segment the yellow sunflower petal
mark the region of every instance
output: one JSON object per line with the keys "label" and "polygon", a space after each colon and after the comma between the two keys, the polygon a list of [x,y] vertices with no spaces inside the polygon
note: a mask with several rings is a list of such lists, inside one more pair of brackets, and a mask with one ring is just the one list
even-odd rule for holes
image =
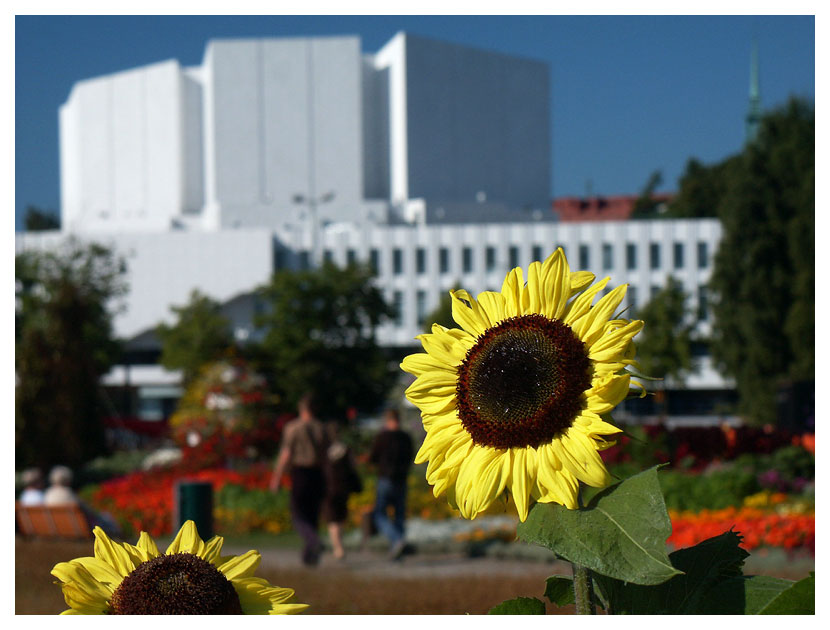
{"label": "yellow sunflower petal", "polygon": [[110,587],[114,590],[122,581],[125,578],[117,572],[110,564],[98,558],[92,557],[81,557],[71,560],[72,564],[79,564],[96,580]]}
{"label": "yellow sunflower petal", "polygon": [[[452,313],[454,321],[466,331],[476,337],[482,334],[487,328],[490,325],[486,315],[478,305],[475,299],[471,297],[467,291],[461,290],[451,291]],[[469,307],[465,302],[469,302]]]}
{"label": "yellow sunflower petal", "polygon": [[595,274],[588,271],[576,271],[570,273],[571,295],[572,296],[589,286],[595,280]]}
{"label": "yellow sunflower petal", "polygon": [[579,332],[577,323],[590,312],[594,298],[607,284],[610,278],[604,278],[593,285],[578,296],[567,306],[561,320],[570,326],[574,329],[574,333],[579,337]]}
{"label": "yellow sunflower petal", "polygon": [[294,591],[291,589],[271,586],[265,579],[248,577],[233,580],[232,583],[240,600],[241,606],[245,614],[296,614],[310,607],[306,604],[293,603]]}
{"label": "yellow sunflower petal", "polygon": [[456,368],[427,353],[416,353],[406,356],[400,364],[401,369],[416,376],[416,377],[427,372],[438,371],[445,371],[450,372],[454,377]]}
{"label": "yellow sunflower petal", "polygon": [[623,356],[632,338],[642,330],[644,323],[640,320],[636,320],[630,322],[624,326],[599,337],[589,348],[589,358],[596,362],[608,361]]}
{"label": "yellow sunflower petal", "polygon": [[556,502],[570,509],[576,509],[577,505],[578,481],[571,471],[566,468],[556,453],[552,443],[543,445],[536,449],[538,462],[537,471],[538,501],[544,503]]}
{"label": "yellow sunflower petal", "polygon": [[541,313],[550,319],[560,319],[564,311],[571,294],[570,271],[567,261],[561,248],[558,248],[544,263],[542,267],[542,273],[544,292],[547,298],[545,305]]}
{"label": "yellow sunflower petal", "polygon": [[205,545],[205,549],[203,553],[203,559],[212,564],[216,565],[219,561],[222,548],[224,542],[224,538],[220,536],[213,536]]}
{"label": "yellow sunflower petal", "polygon": [[490,326],[494,326],[508,317],[507,312],[506,304],[503,294],[489,291],[486,291],[478,294],[477,299],[479,305],[486,314],[490,322]]}
{"label": "yellow sunflower petal", "polygon": [[95,537],[94,548],[94,556],[98,559],[109,564],[120,576],[125,577],[134,570],[136,565],[125,548],[121,544],[113,542],[100,527],[97,526],[92,530]]}
{"label": "yellow sunflower petal", "polygon": [[590,348],[599,336],[600,337],[608,320],[610,319],[624,297],[627,289],[627,285],[620,285],[601,298],[585,317],[579,320],[574,326],[574,330],[582,341]]}
{"label": "yellow sunflower petal", "polygon": [[595,414],[600,415],[610,411],[623,400],[627,397],[629,389],[630,375],[626,374],[614,375],[607,377],[603,383],[593,387],[587,394],[587,409]]}
{"label": "yellow sunflower petal", "polygon": [[231,557],[217,566],[218,570],[224,574],[227,579],[231,580],[252,577],[261,560],[261,556],[259,552],[254,550],[250,550],[243,555]]}
{"label": "yellow sunflower petal", "polygon": [[580,429],[587,435],[592,438],[602,438],[602,436],[612,435],[623,431],[615,426],[602,420],[602,418],[589,410],[583,410],[579,416],[574,421],[574,427]]}
{"label": "yellow sunflower petal", "polygon": [[502,495],[510,474],[510,460],[505,450],[478,447],[473,449],[471,456],[462,462],[456,485],[457,500],[460,511],[465,518],[474,518],[489,507],[493,500]]}
{"label": "yellow sunflower petal", "polygon": [[528,475],[528,453],[529,449],[516,448],[511,450],[512,454],[512,462],[511,473],[509,483],[510,487],[510,491],[515,503],[520,521],[524,522],[527,518],[530,501],[530,495]]}
{"label": "yellow sunflower petal", "polygon": [[523,271],[521,267],[516,267],[507,274],[503,283],[501,291],[505,301],[505,309],[508,316],[516,316],[523,313],[522,304],[522,296],[524,285]]}
{"label": "yellow sunflower petal", "polygon": [[524,293],[523,299],[524,313],[542,313],[547,301],[542,280],[542,266],[540,262],[536,261],[531,264],[528,269],[528,278]]}
{"label": "yellow sunflower petal", "polygon": [[607,471],[591,440],[583,433],[569,429],[558,439],[553,441],[551,446],[556,454],[563,463],[563,467],[573,474],[579,480],[593,487],[603,487],[610,482],[610,476]]}
{"label": "yellow sunflower petal", "polygon": [[205,547],[204,543],[199,535],[194,521],[188,520],[182,526],[174,539],[168,548],[165,554],[184,553],[190,553],[202,557]]}
{"label": "yellow sunflower petal", "polygon": [[101,581],[91,574],[89,570],[82,564],[71,561],[58,563],[50,573],[62,581],[62,591],[67,605],[74,609],[91,608],[97,610],[106,611],[114,589],[110,584]]}

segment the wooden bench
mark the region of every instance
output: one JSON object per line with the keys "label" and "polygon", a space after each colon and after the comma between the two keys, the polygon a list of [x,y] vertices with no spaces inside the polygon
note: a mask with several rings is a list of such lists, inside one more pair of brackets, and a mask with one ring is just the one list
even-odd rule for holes
{"label": "wooden bench", "polygon": [[92,529],[86,516],[78,505],[46,506],[41,505],[33,506],[25,506],[16,501],[15,507],[16,519],[19,533],[27,537],[50,539],[92,539]]}

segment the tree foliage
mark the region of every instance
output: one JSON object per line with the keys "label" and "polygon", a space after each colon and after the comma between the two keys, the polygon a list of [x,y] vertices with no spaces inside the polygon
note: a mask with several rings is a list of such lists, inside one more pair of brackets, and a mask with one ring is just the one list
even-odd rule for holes
{"label": "tree foliage", "polygon": [[60,229],[60,217],[53,211],[45,211],[35,206],[30,205],[26,207],[24,219],[24,226],[26,231],[39,231],[56,230]]}
{"label": "tree foliage", "polygon": [[375,329],[384,319],[393,315],[392,309],[386,304],[380,291],[372,282],[373,273],[368,267],[353,265],[342,269],[327,261],[321,268],[303,271],[280,271],[274,274],[269,284],[258,291],[268,309],[255,322],[266,330],[261,346],[261,356],[265,357],[276,391],[284,402],[293,407],[301,395],[311,390],[317,394],[322,415],[341,417],[349,407],[372,410],[380,404],[395,378],[396,371],[391,369],[387,358],[375,339]]}
{"label": "tree foliage", "polygon": [[658,217],[658,209],[659,203],[653,196],[656,190],[662,182],[662,174],[659,170],[651,173],[647,181],[634,205],[631,216],[632,219],[649,219]]}
{"label": "tree foliage", "polygon": [[126,290],[122,277],[124,266],[110,250],[95,244],[85,246],[71,239],[62,250],[45,252],[28,251],[16,256],[16,316],[15,327],[16,349],[16,466],[36,465],[45,468],[59,463],[76,466],[104,452],[106,446],[102,420],[106,405],[98,381],[110,368],[120,353],[120,347],[113,335],[111,306]]}
{"label": "tree foliage", "polygon": [[676,381],[682,381],[685,374],[692,369],[692,359],[691,350],[693,326],[686,322],[686,296],[677,280],[669,276],[666,286],[653,297],[640,311],[637,317],[646,323],[637,343],[637,358],[644,374],[657,378],[671,378]]}
{"label": "tree foliage", "polygon": [[815,168],[815,117],[813,107],[792,99],[786,106],[764,117],[757,139],[748,145],[729,174],[725,192],[717,208],[724,232],[716,257],[711,284],[714,294],[713,356],[724,371],[736,379],[742,411],[757,422],[773,422],[776,418],[776,386],[787,380],[810,380],[814,378]]}
{"label": "tree foliage", "polygon": [[218,302],[194,289],[190,295],[188,303],[182,306],[172,306],[171,311],[176,315],[176,321],[173,325],[160,324],[155,328],[162,345],[160,362],[165,368],[173,370],[182,370],[183,383],[188,384],[198,375],[201,367],[225,356],[234,343],[229,320],[221,312],[221,306]]}

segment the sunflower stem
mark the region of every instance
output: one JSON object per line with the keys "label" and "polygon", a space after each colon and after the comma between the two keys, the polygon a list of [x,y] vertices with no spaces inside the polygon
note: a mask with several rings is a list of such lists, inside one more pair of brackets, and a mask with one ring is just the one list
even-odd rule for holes
{"label": "sunflower stem", "polygon": [[573,585],[574,589],[576,614],[595,614],[595,608],[593,604],[593,597],[592,578],[590,570],[585,567],[572,562],[573,572]]}
{"label": "sunflower stem", "polygon": [[[590,569],[576,563],[572,563],[573,577],[573,584],[575,599],[576,614],[584,614],[593,615],[596,611],[593,603],[594,597],[592,579]],[[581,486],[577,494],[577,502],[579,509],[583,509]]]}

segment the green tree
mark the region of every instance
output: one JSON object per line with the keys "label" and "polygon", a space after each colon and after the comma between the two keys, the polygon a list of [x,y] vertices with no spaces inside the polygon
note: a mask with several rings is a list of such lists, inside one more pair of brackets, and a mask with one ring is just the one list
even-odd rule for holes
{"label": "green tree", "polygon": [[31,205],[26,207],[24,219],[25,231],[37,231],[56,230],[60,229],[60,217],[53,211],[45,211]]}
{"label": "green tree", "polygon": [[636,219],[645,219],[656,218],[658,215],[658,209],[659,203],[653,196],[656,190],[662,182],[662,174],[659,170],[651,173],[647,181],[635,203],[632,211],[631,218]]}
{"label": "green tree", "polygon": [[326,261],[321,268],[303,271],[280,271],[258,292],[269,308],[255,320],[257,325],[266,328],[261,347],[276,390],[282,400],[293,408],[300,396],[309,391],[317,392],[321,406],[321,414],[341,418],[348,407],[371,410],[380,404],[396,377],[388,358],[375,341],[375,328],[386,318],[394,314],[372,282],[373,273],[369,267],[352,265],[342,269]]}
{"label": "green tree", "polygon": [[637,342],[637,357],[643,373],[649,376],[662,379],[670,378],[681,383],[685,376],[692,368],[692,358],[691,351],[693,326],[686,322],[686,296],[677,280],[669,276],[665,287],[640,309],[637,318],[644,321],[645,325]]}
{"label": "green tree", "polygon": [[37,465],[45,468],[60,463],[75,467],[106,451],[106,444],[102,420],[105,412],[105,402],[98,382],[119,356],[120,346],[113,336],[111,307],[126,289],[123,279],[124,265],[110,250],[97,244],[85,245],[71,239],[60,251],[40,252],[30,251],[17,255],[15,262],[16,284],[16,412],[15,433],[17,466]]}
{"label": "green tree", "polygon": [[811,105],[792,99],[785,107],[764,116],[757,139],[746,147],[729,178],[727,189],[717,207],[724,233],[716,256],[712,279],[714,324],[713,331],[713,356],[722,370],[735,378],[742,412],[758,423],[774,422],[776,418],[776,386],[787,380],[810,380],[814,378],[815,170],[815,115]]}
{"label": "green tree", "polygon": [[176,321],[173,325],[162,324],[157,325],[156,332],[162,344],[160,363],[166,368],[172,370],[181,370],[183,382],[186,386],[198,375],[201,367],[225,356],[234,343],[229,320],[221,314],[221,304],[195,289],[190,294],[188,303],[182,306],[173,306],[170,310],[176,315]]}
{"label": "green tree", "polygon": [[678,193],[671,201],[664,216],[668,218],[690,218],[713,217],[718,216],[719,207],[726,194],[730,182],[740,164],[740,156],[733,156],[721,162],[708,166],[693,158],[687,162],[686,169],[680,180]]}

